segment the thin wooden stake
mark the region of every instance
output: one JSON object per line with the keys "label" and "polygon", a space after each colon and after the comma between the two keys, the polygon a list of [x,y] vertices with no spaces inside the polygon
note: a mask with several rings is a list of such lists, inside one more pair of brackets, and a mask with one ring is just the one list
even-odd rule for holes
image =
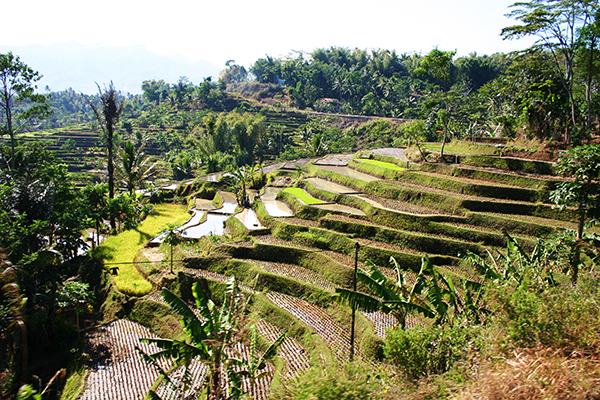
{"label": "thin wooden stake", "polygon": [[[356,309],[355,302],[352,300],[351,309],[352,307],[351,322],[350,350],[349,359],[352,363],[354,356],[355,329],[355,315]],[[354,292],[358,291],[357,290],[357,279],[358,259],[359,243],[355,241],[355,263],[354,267],[353,288]]]}

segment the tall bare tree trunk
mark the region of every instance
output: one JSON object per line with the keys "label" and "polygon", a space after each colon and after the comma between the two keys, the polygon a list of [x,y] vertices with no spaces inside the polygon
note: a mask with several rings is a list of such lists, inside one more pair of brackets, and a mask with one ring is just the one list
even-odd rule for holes
{"label": "tall bare tree trunk", "polygon": [[[115,195],[114,182],[114,134],[113,125],[108,122],[106,127],[107,133],[108,161],[107,162],[108,185],[109,191],[109,199],[113,200]],[[116,233],[116,218],[113,212],[111,210],[110,217],[110,221],[111,229]]]}

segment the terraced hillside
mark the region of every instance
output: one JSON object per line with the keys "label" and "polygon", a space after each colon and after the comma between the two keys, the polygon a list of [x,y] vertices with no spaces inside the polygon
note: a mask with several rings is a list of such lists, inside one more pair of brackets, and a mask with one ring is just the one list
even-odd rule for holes
{"label": "terraced hillside", "polygon": [[[187,291],[191,282],[200,280],[209,293],[221,293],[227,277],[233,275],[241,282],[240,287],[252,298],[250,313],[270,341],[280,332],[288,330],[289,336],[280,354],[283,359],[282,379],[289,379],[319,358],[344,362],[350,354],[350,308],[334,296],[335,288],[352,288],[354,264],[364,269],[367,259],[378,265],[386,278],[395,281],[401,272],[409,285],[415,280],[426,254],[440,273],[457,281],[464,278],[479,282],[480,277],[462,257],[467,252],[483,255],[489,250],[501,250],[507,246],[507,232],[526,248],[532,249],[538,239],[562,229],[575,227],[572,211],[557,211],[548,203],[548,193],[558,181],[557,177],[539,172],[551,171],[551,165],[538,166],[538,173],[523,173],[499,168],[502,163],[483,167],[474,156],[469,164],[430,164],[415,166],[389,156],[371,154],[369,159],[352,158],[346,165],[327,165],[323,162],[306,164],[303,176],[291,171],[275,171],[277,177],[289,175],[290,179],[276,181],[293,183],[297,190],[289,191],[282,187],[270,187],[278,192],[277,201],[285,202],[293,212],[292,216],[271,216],[260,201],[256,201],[254,210],[264,228],[255,234],[250,230],[244,235],[211,247],[191,245],[181,249],[185,257],[178,274],[182,296],[191,296]],[[376,360],[381,356],[381,345],[387,330],[401,323],[390,314],[360,312],[357,317],[356,355]],[[406,327],[430,325],[432,320],[417,313],[408,313]],[[396,260],[399,270],[395,270],[390,256]],[[367,287],[359,286],[360,291],[368,291]]]}

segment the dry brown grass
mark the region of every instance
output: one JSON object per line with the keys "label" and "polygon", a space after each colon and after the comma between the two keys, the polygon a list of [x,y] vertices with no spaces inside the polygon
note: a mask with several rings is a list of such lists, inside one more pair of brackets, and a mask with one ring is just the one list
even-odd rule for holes
{"label": "dry brown grass", "polygon": [[460,399],[478,400],[485,399],[494,400],[509,399],[513,400],[526,399],[583,399],[587,400],[600,399],[600,358],[586,356],[576,353],[566,356],[563,351],[546,349],[542,350],[519,350],[514,352],[511,358],[492,364],[485,368],[473,379],[474,383],[453,398]]}

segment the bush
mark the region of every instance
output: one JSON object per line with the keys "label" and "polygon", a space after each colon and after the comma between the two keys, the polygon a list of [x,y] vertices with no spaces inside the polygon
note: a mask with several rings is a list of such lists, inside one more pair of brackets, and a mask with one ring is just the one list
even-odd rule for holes
{"label": "bush", "polygon": [[386,338],[384,348],[384,355],[390,362],[394,364],[410,379],[417,379],[435,374],[441,374],[447,372],[458,362],[467,358],[469,351],[477,332],[475,327],[467,327],[434,326],[430,327],[417,327],[409,329],[402,329],[398,328],[389,333]]}
{"label": "bush", "polygon": [[272,395],[272,398],[288,400],[354,400],[380,398],[379,395],[378,385],[369,372],[365,370],[364,365],[347,364],[342,370],[331,366],[316,365],[310,368],[306,372],[289,383],[283,383],[281,387],[276,389]]}
{"label": "bush", "polygon": [[490,299],[497,308],[495,322],[505,334],[505,347],[524,347],[535,348],[540,346],[571,351],[598,351],[598,332],[600,328],[600,311],[599,298],[597,289],[599,282],[597,276],[584,276],[581,281],[575,288],[571,287],[568,277],[563,277],[565,282],[557,286],[541,290],[537,287],[522,285],[516,288],[508,285],[504,285],[492,290]]}

